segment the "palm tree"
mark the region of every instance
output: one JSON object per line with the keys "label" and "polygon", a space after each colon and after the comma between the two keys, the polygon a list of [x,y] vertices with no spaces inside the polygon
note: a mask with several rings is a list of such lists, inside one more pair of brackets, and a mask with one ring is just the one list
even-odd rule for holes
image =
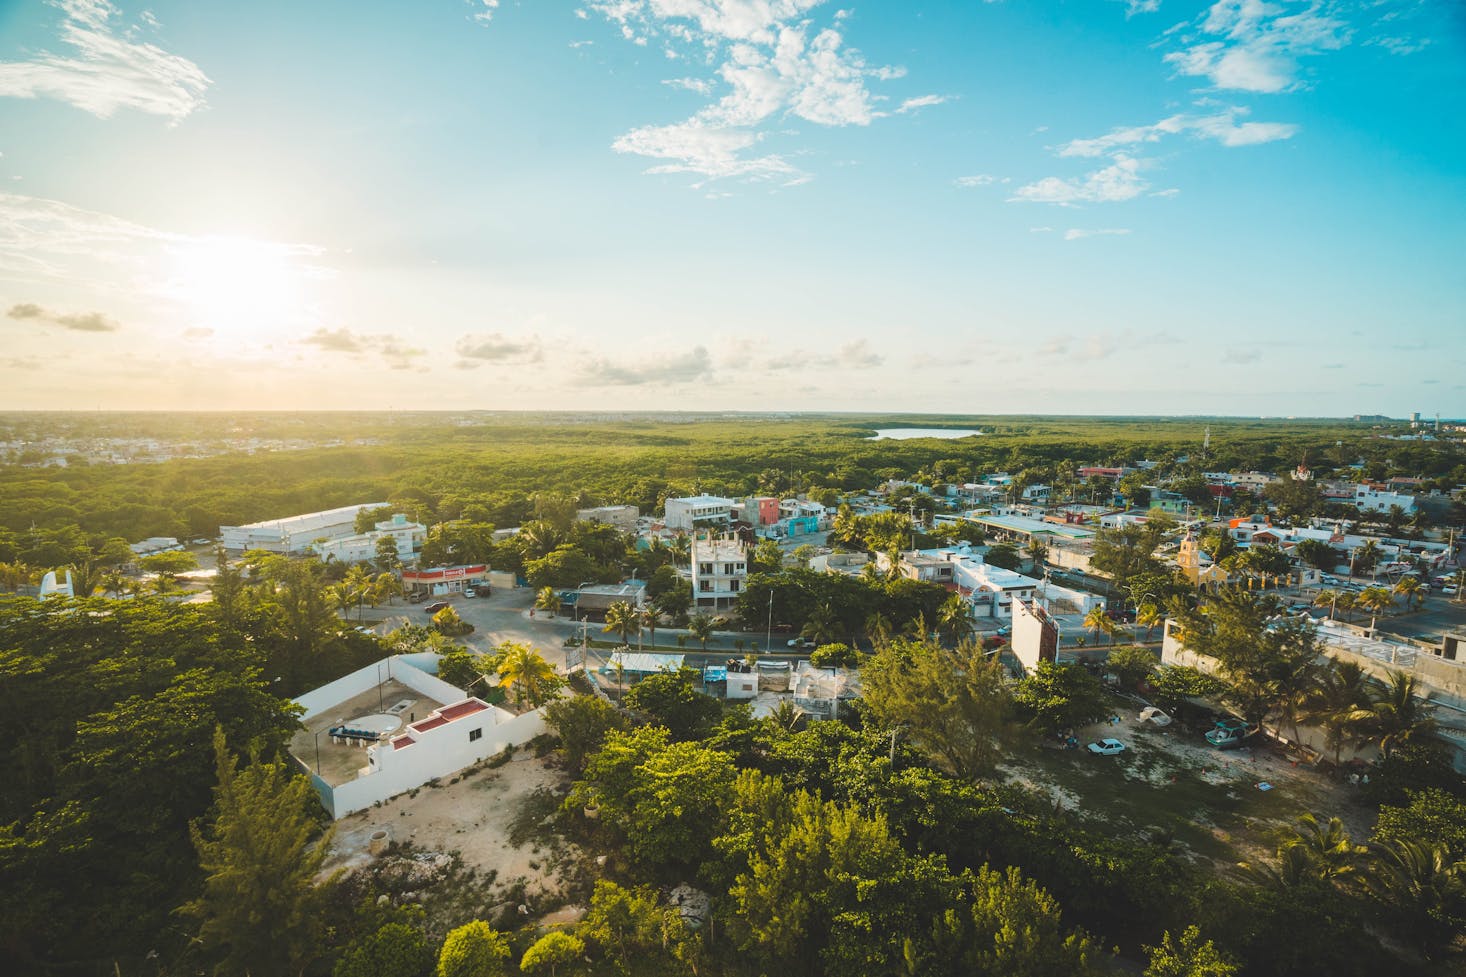
{"label": "palm tree", "polygon": [[1089,631],[1106,635],[1112,646],[1114,635],[1119,628],[1103,606],[1096,606],[1088,612],[1083,621],[1083,626]]}
{"label": "palm tree", "polygon": [[874,646],[878,647],[889,642],[892,631],[891,621],[879,611],[874,611],[868,615],[864,622],[863,629],[865,633]]}
{"label": "palm tree", "polygon": [[1370,690],[1362,667],[1355,663],[1331,658],[1320,674],[1316,686],[1303,705],[1304,721],[1320,724],[1325,731],[1328,747],[1333,750],[1335,764],[1340,763],[1342,748],[1346,743],[1360,739],[1373,715]]}
{"label": "palm tree", "polygon": [[606,610],[604,632],[618,631],[621,635],[623,644],[629,644],[629,636],[633,631],[640,632],[641,624],[641,614],[627,601],[615,601]]}
{"label": "palm tree", "polygon": [[645,607],[640,612],[640,627],[644,628],[650,632],[650,642],[653,648],[655,648],[655,633],[660,617],[659,611],[652,607]]}
{"label": "palm tree", "polygon": [[691,557],[691,539],[686,533],[679,532],[672,539],[669,545],[669,549],[674,560],[679,565],[689,565]]}
{"label": "palm tree", "polygon": [[108,571],[103,575],[101,583],[104,594],[120,598],[127,586],[128,579],[121,571],[114,569]]}
{"label": "palm tree", "polygon": [[1371,613],[1371,630],[1375,627],[1379,615],[1383,613],[1393,606],[1393,596],[1389,590],[1383,587],[1368,587],[1356,597],[1356,604]]}
{"label": "palm tree", "polygon": [[1351,567],[1350,575],[1352,580],[1356,570],[1368,573],[1379,563],[1380,553],[1377,541],[1373,539],[1369,539],[1355,552]]}
{"label": "palm tree", "polygon": [[0,562],[0,586],[11,591],[19,590],[23,586],[31,584],[36,578],[38,574],[37,569],[19,560],[11,562]]}
{"label": "palm tree", "polygon": [[1049,546],[1041,537],[1035,536],[1030,539],[1026,548],[1032,562],[1031,566],[1036,575],[1046,562],[1049,551]]}
{"label": "palm tree", "polygon": [[552,524],[543,520],[533,520],[523,524],[515,538],[526,560],[543,558],[556,548],[561,541],[561,535]]}
{"label": "palm tree", "polygon": [[972,633],[973,629],[969,606],[959,594],[952,594],[939,608],[938,613],[937,630],[942,636],[955,645]]}
{"label": "palm tree", "polygon": [[526,700],[533,709],[545,703],[554,684],[555,674],[554,667],[528,645],[515,642],[506,642],[499,648],[499,659],[497,669],[502,685],[509,685],[514,691],[516,708],[521,708]]}
{"label": "palm tree", "polygon": [[1395,915],[1414,939],[1417,948],[1429,959],[1447,948],[1458,936],[1455,923],[1466,910],[1466,861],[1453,861],[1447,849],[1418,841],[1395,841],[1381,845],[1370,871],[1363,876],[1364,888],[1380,902],[1384,910]]}
{"label": "palm tree", "polygon": [[1324,606],[1326,605],[1330,607],[1330,620],[1333,619],[1336,606],[1342,595],[1339,591],[1327,589],[1319,591],[1312,602],[1316,606]]}
{"label": "palm tree", "polygon": [[358,608],[358,619],[362,621],[362,605],[370,595],[373,582],[369,573],[362,564],[353,564],[347,572],[340,585],[346,598]]}
{"label": "palm tree", "polygon": [[700,612],[692,616],[688,623],[688,630],[692,636],[699,640],[704,651],[707,649],[707,644],[713,634],[713,621],[709,615]]}
{"label": "palm tree", "polygon": [[1314,866],[1307,850],[1299,845],[1284,845],[1278,849],[1278,864],[1274,866],[1263,863],[1239,863],[1237,867],[1243,875],[1256,883],[1269,888],[1284,889],[1298,886],[1315,877]]}
{"label": "palm tree", "polygon": [[1417,600],[1423,600],[1422,587],[1419,578],[1411,576],[1404,576],[1392,588],[1394,594],[1406,596],[1407,602],[1407,608],[1413,608]]}
{"label": "palm tree", "polygon": [[806,621],[801,633],[805,637],[814,641],[819,645],[830,643],[839,638],[839,621],[829,602],[823,602],[815,608]]}
{"label": "palm tree", "polygon": [[1154,628],[1162,623],[1165,616],[1161,608],[1152,603],[1141,604],[1136,616],[1136,625],[1146,628],[1146,641],[1150,640]]}
{"label": "palm tree", "polygon": [[1301,829],[1296,829],[1293,838],[1284,842],[1284,847],[1298,847],[1306,853],[1318,878],[1326,880],[1343,880],[1355,875],[1361,867],[1366,848],[1353,842],[1339,817],[1332,817],[1324,824],[1313,813],[1306,813],[1297,818]]}
{"label": "palm tree", "polygon": [[385,601],[390,606],[393,598],[403,595],[402,582],[394,572],[385,571],[378,574],[374,580],[373,584],[372,603],[374,607]]}
{"label": "palm tree", "polygon": [[557,591],[552,586],[545,586],[537,592],[535,603],[537,609],[548,611],[552,616],[558,614],[563,603]]}
{"label": "palm tree", "polygon": [[1381,751],[1388,755],[1396,746],[1435,734],[1439,723],[1434,716],[1435,708],[1421,697],[1417,680],[1414,675],[1391,670],[1388,686],[1372,701],[1368,725],[1372,738],[1378,739]]}
{"label": "palm tree", "polygon": [[1353,611],[1357,605],[1358,601],[1356,595],[1350,591],[1343,591],[1338,593],[1333,606],[1344,612],[1346,622],[1350,619]]}

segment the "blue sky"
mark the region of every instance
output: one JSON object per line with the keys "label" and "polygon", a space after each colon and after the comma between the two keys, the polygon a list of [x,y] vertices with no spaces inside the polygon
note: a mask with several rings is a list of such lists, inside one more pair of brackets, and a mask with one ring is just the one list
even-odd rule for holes
{"label": "blue sky", "polygon": [[1466,415],[1466,23],[1460,5],[1392,0],[1185,3],[1178,0],[833,3],[816,0],[596,0],[216,3],[0,2],[0,408],[419,408],[880,410],[974,412]]}

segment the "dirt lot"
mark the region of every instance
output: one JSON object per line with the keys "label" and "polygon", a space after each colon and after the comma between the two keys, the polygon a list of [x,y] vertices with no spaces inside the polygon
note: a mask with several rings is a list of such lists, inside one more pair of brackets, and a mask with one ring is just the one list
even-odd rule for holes
{"label": "dirt lot", "polygon": [[[337,833],[327,870],[380,871],[386,869],[402,877],[394,888],[430,888],[450,875],[476,880],[478,911],[496,902],[525,903],[531,916],[562,905],[570,881],[583,859],[579,850],[556,839],[544,823],[553,816],[570,782],[552,757],[536,758],[525,750],[495,769],[482,764],[451,784],[448,777],[437,787],[426,786],[381,805],[346,817],[337,823]],[[370,838],[378,830],[387,830],[390,842],[409,847],[407,857],[396,851],[377,858],[369,851]]]}
{"label": "dirt lot", "polygon": [[[1340,817],[1355,840],[1367,840],[1375,813],[1357,797],[1357,790],[1268,748],[1217,751],[1198,734],[1174,724],[1163,729],[1139,722],[1136,706],[1118,707],[1119,725],[1102,722],[1075,732],[1079,750],[1037,748],[1003,768],[1009,779],[1047,794],[1057,806],[1134,836],[1171,841],[1184,847],[1192,856],[1226,865],[1271,856],[1282,833],[1304,812]],[[1128,750],[1116,756],[1096,756],[1084,749],[1084,744],[1111,736],[1125,743]]]}

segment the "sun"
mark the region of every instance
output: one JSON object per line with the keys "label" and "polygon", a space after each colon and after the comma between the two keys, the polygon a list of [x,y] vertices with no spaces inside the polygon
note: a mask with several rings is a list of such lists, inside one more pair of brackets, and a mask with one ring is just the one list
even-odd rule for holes
{"label": "sun", "polygon": [[208,237],[181,241],[169,248],[170,266],[165,292],[184,308],[190,328],[212,330],[219,339],[241,341],[295,331],[309,320],[307,281],[312,271],[301,261],[312,250],[290,245],[236,238]]}

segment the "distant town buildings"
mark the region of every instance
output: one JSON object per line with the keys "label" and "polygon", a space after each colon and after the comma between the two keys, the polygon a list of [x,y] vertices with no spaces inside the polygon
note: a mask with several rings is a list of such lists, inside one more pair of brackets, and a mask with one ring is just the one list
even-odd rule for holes
{"label": "distant town buildings", "polygon": [[313,543],[333,540],[355,534],[355,518],[360,511],[389,507],[388,502],[371,502],[238,526],[220,526],[223,548],[230,551],[262,550],[279,553],[302,553],[310,550]]}

